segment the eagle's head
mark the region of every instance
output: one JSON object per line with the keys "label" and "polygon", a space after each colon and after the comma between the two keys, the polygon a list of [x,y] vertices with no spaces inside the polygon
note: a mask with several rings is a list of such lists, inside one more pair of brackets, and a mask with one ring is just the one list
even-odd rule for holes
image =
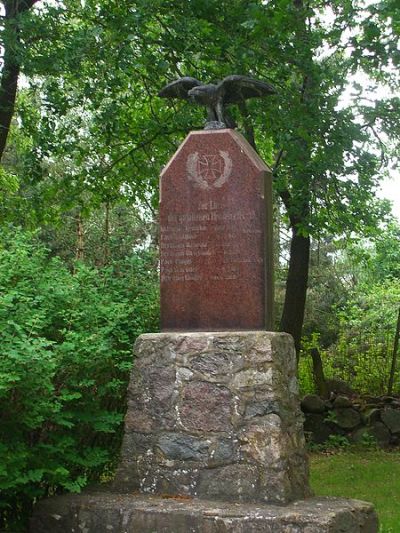
{"label": "eagle's head", "polygon": [[193,102],[198,102],[201,97],[201,92],[202,86],[196,86],[189,90],[188,93],[189,100]]}
{"label": "eagle's head", "polygon": [[216,89],[215,85],[206,85],[196,86],[189,90],[188,93],[189,100],[196,103],[204,105],[211,105]]}

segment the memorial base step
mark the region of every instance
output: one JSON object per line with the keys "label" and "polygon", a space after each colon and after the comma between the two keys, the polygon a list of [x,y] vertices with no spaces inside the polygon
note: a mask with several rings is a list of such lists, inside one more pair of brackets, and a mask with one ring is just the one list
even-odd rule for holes
{"label": "memorial base step", "polygon": [[250,504],[239,504],[187,498],[165,498],[157,496],[131,495],[107,492],[78,495],[65,495],[40,502],[37,506],[31,521],[30,533],[277,533],[376,533],[378,529],[377,517],[371,504],[356,500],[348,500],[340,498],[311,498],[294,502],[286,506]]}

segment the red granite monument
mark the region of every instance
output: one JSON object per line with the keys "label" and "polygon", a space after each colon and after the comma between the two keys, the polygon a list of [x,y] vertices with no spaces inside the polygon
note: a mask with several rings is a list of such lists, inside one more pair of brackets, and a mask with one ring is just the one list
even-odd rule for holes
{"label": "red granite monument", "polygon": [[191,132],[161,173],[160,230],[161,299],[161,325],[163,331],[188,331],[249,330],[272,329],[272,261],[271,172],[258,155],[239,132],[229,129]]}

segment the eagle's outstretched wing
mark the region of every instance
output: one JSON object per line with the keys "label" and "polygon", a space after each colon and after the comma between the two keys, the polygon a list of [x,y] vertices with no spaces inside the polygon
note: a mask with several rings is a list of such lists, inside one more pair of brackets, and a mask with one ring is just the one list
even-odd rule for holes
{"label": "eagle's outstretched wing", "polygon": [[158,97],[188,99],[188,91],[194,87],[202,85],[200,81],[194,78],[188,77],[183,77],[170,83],[158,92]]}
{"label": "eagle's outstretched wing", "polygon": [[271,85],[265,82],[253,79],[249,77],[237,75],[226,76],[218,85],[218,89],[224,94],[223,98],[225,103],[236,103],[248,98],[257,97],[262,97],[267,95],[276,94],[275,88]]}

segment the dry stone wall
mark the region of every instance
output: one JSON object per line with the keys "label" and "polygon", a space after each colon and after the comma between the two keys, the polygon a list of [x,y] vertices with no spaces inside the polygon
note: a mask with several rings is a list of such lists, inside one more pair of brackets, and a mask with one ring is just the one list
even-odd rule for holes
{"label": "dry stone wall", "polygon": [[375,443],[381,447],[399,446],[400,442],[400,399],[392,396],[352,398],[341,395],[333,395],[330,400],[324,400],[315,394],[305,395],[301,403],[301,408],[305,416],[304,431],[309,442],[320,444],[326,443],[333,434],[345,437],[352,443]]}

